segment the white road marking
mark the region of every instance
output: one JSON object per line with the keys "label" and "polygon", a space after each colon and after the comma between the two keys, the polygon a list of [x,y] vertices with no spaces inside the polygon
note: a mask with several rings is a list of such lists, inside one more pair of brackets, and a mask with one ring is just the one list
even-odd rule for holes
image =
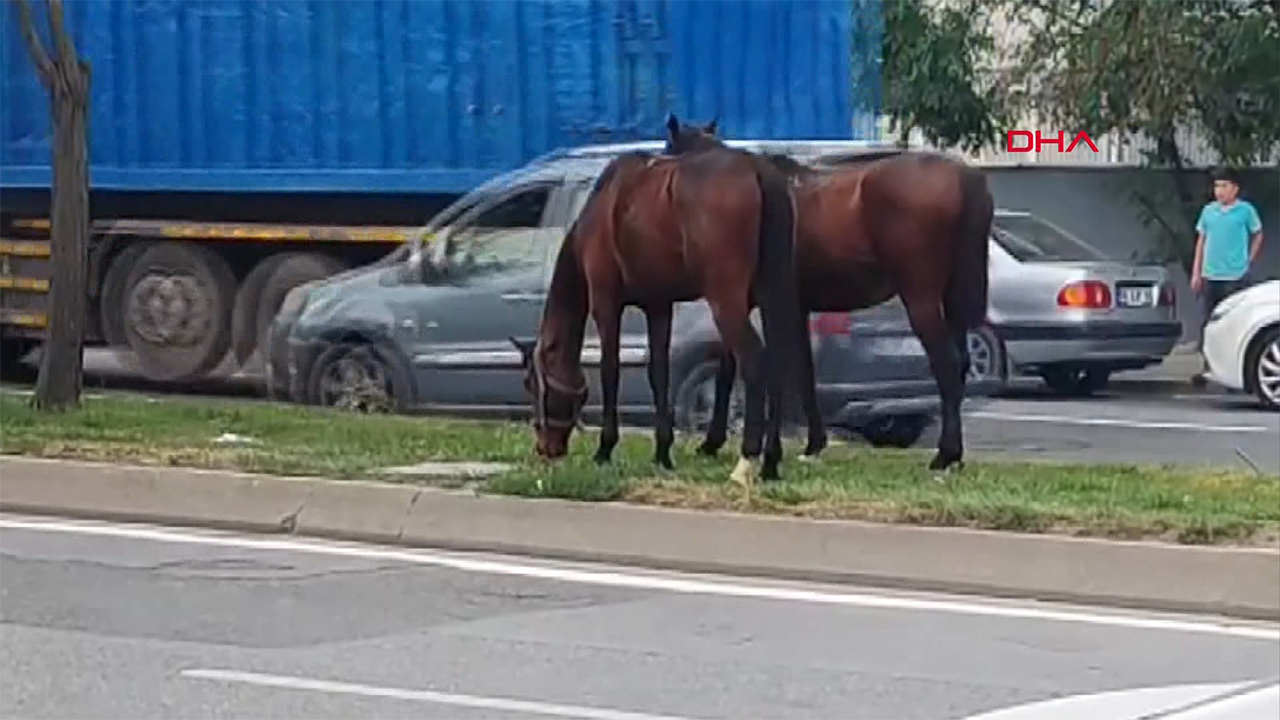
{"label": "white road marking", "polygon": [[230,683],[337,694],[394,699],[509,712],[591,720],[683,720],[676,717],[630,712],[605,708],[597,708],[419,690],[368,685],[308,678],[297,676],[285,676],[216,669],[188,669],[178,673],[184,677]]}
{"label": "white road marking", "polygon": [[1184,430],[1202,432],[1220,432],[1224,433],[1247,432],[1276,432],[1274,428],[1258,425],[1218,425],[1201,423],[1153,421],[1125,418],[1083,418],[1058,415],[1040,415],[986,411],[965,412],[966,417],[1019,422],[1038,422],[1067,425],[1080,425],[1162,430]]}
{"label": "white road marking", "polygon": [[965,615],[1070,623],[1161,631],[1198,633],[1280,642],[1280,627],[1269,625],[1142,616],[1070,609],[987,603],[975,600],[919,598],[861,592],[837,592],[781,586],[754,585],[724,580],[695,579],[693,575],[651,575],[603,569],[594,570],[465,557],[423,550],[394,548],[314,539],[280,539],[180,529],[74,521],[0,518],[0,528],[112,537],[177,544],[202,545],[361,558],[446,568],[460,571],[602,586],[681,593],[896,610],[951,613]]}

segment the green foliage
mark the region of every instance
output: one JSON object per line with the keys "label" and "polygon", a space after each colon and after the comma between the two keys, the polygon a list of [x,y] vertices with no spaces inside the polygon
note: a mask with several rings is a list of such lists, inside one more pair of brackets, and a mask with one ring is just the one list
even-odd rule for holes
{"label": "green foliage", "polygon": [[1147,165],[1172,169],[1169,183],[1156,183],[1162,187],[1135,190],[1132,198],[1141,220],[1164,231],[1166,247],[1189,269],[1192,260],[1194,220],[1207,196],[1202,176],[1187,169],[1176,131],[1186,128],[1200,130],[1223,164],[1246,165],[1269,160],[1280,143],[1280,3],[1273,0],[1109,0],[991,0],[1026,25],[1031,36],[1020,46],[1013,79],[1022,90],[1009,96],[1012,108],[1035,110],[1058,127],[1087,130],[1094,138],[1114,131],[1153,139],[1156,147],[1145,156]]}
{"label": "green foliage", "polygon": [[1193,3],[1164,0],[1113,0],[1105,4],[1086,0],[992,0],[1014,17],[1029,24],[1030,37],[1020,48],[1015,79],[1027,89],[1014,98],[1017,105],[1033,108],[1065,127],[1081,128],[1096,136],[1113,131],[1144,135],[1158,142],[1151,163],[1181,167],[1182,157],[1174,135],[1178,128],[1200,126],[1225,164],[1247,164],[1269,158],[1280,143],[1280,20],[1275,2],[1231,0],[1197,0]]}
{"label": "green foliage", "polygon": [[[883,0],[883,13],[856,11],[855,82],[858,88],[879,88],[880,112],[889,117],[892,129],[903,142],[912,128],[918,128],[934,144],[974,151],[998,139],[1005,121],[1003,94],[998,84],[988,82],[980,67],[983,57],[993,49],[993,40],[987,28],[987,15],[980,0],[967,0],[944,8],[923,0]],[[867,59],[877,54],[864,52],[869,45],[880,47],[878,62]]]}

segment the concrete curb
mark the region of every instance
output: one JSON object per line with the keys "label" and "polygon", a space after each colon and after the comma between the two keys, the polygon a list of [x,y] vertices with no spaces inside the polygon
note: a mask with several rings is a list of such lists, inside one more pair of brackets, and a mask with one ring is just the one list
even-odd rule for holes
{"label": "concrete curb", "polygon": [[995,532],[673,510],[626,505],[494,497],[400,485],[51,460],[6,456],[0,459],[0,510],[109,520],[136,521],[282,533],[461,550],[491,551],[565,559],[621,563],[656,568],[865,584],[886,587],[1079,602],[1137,608],[1220,614],[1252,619],[1280,620],[1280,552],[1275,548],[1218,548],[1118,542]]}

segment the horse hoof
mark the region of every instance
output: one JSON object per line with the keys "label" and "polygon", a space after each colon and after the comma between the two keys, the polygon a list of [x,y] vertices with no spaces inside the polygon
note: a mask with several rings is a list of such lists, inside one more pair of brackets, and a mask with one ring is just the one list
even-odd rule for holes
{"label": "horse hoof", "polygon": [[654,459],[654,464],[665,470],[674,470],[674,464],[670,458],[660,457]]}
{"label": "horse hoof", "polygon": [[748,489],[752,487],[759,478],[759,461],[750,459],[741,456],[730,476],[730,480]]}
{"label": "horse hoof", "polygon": [[611,463],[611,457],[608,455],[604,455],[598,454],[593,457],[595,463],[598,465],[607,465]]}
{"label": "horse hoof", "polygon": [[928,466],[931,471],[948,473],[963,469],[963,463],[960,457],[948,454],[938,453],[933,459]]}
{"label": "horse hoof", "polygon": [[704,443],[697,448],[697,453],[704,456],[713,458],[718,454],[721,445]]}
{"label": "horse hoof", "polygon": [[819,462],[821,458],[818,453],[812,453],[806,452],[798,456],[798,461],[806,463],[814,463]]}

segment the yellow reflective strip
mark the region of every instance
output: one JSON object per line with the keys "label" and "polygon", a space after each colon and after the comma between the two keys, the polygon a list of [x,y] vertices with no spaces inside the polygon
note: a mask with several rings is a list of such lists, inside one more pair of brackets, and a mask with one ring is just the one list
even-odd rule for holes
{"label": "yellow reflective strip", "polygon": [[0,255],[24,256],[29,257],[50,257],[51,253],[50,244],[47,242],[35,241],[22,241],[0,240]]}
{"label": "yellow reflective strip", "polygon": [[42,279],[25,277],[18,277],[0,276],[0,289],[13,289],[38,292],[47,292],[50,287],[50,281]]}
{"label": "yellow reflective strip", "polygon": [[45,327],[47,324],[47,316],[43,313],[33,313],[13,311],[0,311],[0,322],[8,324],[30,327]]}

